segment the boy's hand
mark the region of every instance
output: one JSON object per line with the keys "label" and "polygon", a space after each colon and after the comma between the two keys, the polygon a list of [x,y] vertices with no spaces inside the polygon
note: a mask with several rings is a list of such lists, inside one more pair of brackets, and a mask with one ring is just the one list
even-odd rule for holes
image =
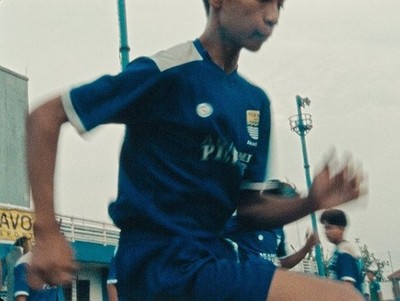
{"label": "boy's hand", "polygon": [[318,235],[313,232],[308,232],[306,235],[306,243],[305,245],[308,250],[310,250],[316,245],[320,243],[320,241]]}
{"label": "boy's hand", "polygon": [[55,231],[50,234],[45,233],[35,236],[36,242],[32,252],[32,261],[30,265],[28,280],[31,286],[36,289],[42,288],[44,283],[52,286],[70,284],[77,269],[77,265],[74,260],[73,251],[63,234],[58,231]]}
{"label": "boy's hand", "polygon": [[349,161],[336,173],[332,176],[331,166],[334,161],[331,157],[325,165],[321,172],[318,173],[314,179],[312,186],[309,193],[309,200],[312,204],[315,210],[331,208],[345,203],[363,196],[366,192],[361,189],[364,180],[363,173],[359,170],[355,170],[352,166]]}

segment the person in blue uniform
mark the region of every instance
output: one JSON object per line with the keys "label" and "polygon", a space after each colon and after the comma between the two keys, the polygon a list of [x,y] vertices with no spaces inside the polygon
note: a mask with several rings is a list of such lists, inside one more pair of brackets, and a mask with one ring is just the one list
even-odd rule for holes
{"label": "person in blue uniform", "polygon": [[[106,284],[107,289],[108,301],[118,301],[118,291],[117,284],[118,282],[116,273],[115,260],[115,254],[114,254],[110,262],[109,267]],[[115,251],[116,254],[117,249],[117,247]]]}
{"label": "person in blue uniform", "polygon": [[366,271],[366,275],[368,279],[369,283],[370,301],[384,301],[380,283],[376,277],[376,272],[370,269],[367,269]]}
{"label": "person in blue uniform", "polygon": [[19,301],[64,301],[63,289],[60,285],[51,286],[47,284],[42,284],[40,289],[34,289],[29,285],[27,277],[30,263],[31,262],[32,252],[28,252],[19,259],[16,264],[14,268],[14,300]]}
{"label": "person in blue uniform", "polygon": [[[80,86],[50,100],[34,110],[27,120],[27,143],[30,180],[36,211],[35,233],[36,245],[31,271],[31,283],[35,284],[41,280],[52,283],[69,283],[76,268],[72,251],[60,233],[54,217],[53,183],[57,149],[61,126],[68,121],[82,134],[103,124],[118,123],[127,126],[120,156],[117,199],[109,206],[109,213],[115,223],[121,230],[116,262],[119,300],[254,300],[258,301],[271,300],[360,300],[358,294],[336,283],[276,269],[275,265],[262,259],[254,259],[238,264],[235,252],[220,234],[226,222],[236,209],[241,221],[256,229],[277,227],[296,220],[316,210],[327,208],[358,198],[360,194],[361,173],[350,174],[346,163],[337,175],[332,175],[328,163],[316,176],[309,195],[285,203],[278,197],[261,195],[267,176],[271,118],[269,99],[263,90],[247,81],[238,71],[238,63],[241,50],[257,51],[272,33],[278,21],[283,0],[204,0],[208,18],[205,30],[198,39],[180,44],[150,56],[134,59],[121,74],[103,76],[91,83]],[[287,282],[292,284],[291,290],[287,290]]]}
{"label": "person in blue uniform", "polygon": [[[239,223],[236,215],[233,215],[227,223],[222,234],[238,248],[238,258],[241,262],[253,257],[259,257],[271,261],[276,265],[284,268],[291,269],[304,259],[316,244],[319,243],[318,237],[313,233],[307,235],[307,239],[305,245],[294,253],[289,246],[286,237],[283,227],[273,228],[275,229],[259,230],[255,231],[248,228],[246,224]],[[299,195],[294,185],[275,179],[267,182],[263,194],[267,195],[282,196],[293,199]]]}
{"label": "person in blue uniform", "polygon": [[14,244],[5,259],[6,264],[6,268],[7,274],[6,273],[7,291],[7,300],[12,300],[14,296],[14,269],[15,265],[19,259],[30,251],[32,246],[31,241],[28,237],[22,236],[15,240]]}
{"label": "person in blue uniform", "polygon": [[363,285],[364,279],[361,268],[362,265],[360,252],[358,248],[355,244],[345,240],[345,232],[347,224],[347,217],[343,210],[337,209],[328,209],[323,212],[320,217],[320,221],[324,226],[327,239],[336,246],[328,263],[328,277],[348,283],[355,287],[361,292],[363,292]]}

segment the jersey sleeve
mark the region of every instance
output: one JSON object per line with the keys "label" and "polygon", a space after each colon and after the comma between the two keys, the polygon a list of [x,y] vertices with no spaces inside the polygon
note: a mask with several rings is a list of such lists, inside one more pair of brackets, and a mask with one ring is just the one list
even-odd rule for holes
{"label": "jersey sleeve", "polygon": [[124,71],[116,75],[107,75],[99,78],[92,82],[73,89],[62,96],[62,103],[69,120],[76,129],[81,133],[88,131],[101,124],[114,123],[125,123],[129,120],[140,114],[140,110],[137,108],[139,103],[148,99],[150,95],[156,91],[159,84],[160,70],[151,58],[144,57],[131,62]]}
{"label": "jersey sleeve", "polygon": [[341,253],[340,255],[339,253],[337,264],[338,268],[337,275],[338,279],[345,281],[349,281],[355,283],[356,283],[357,280],[359,275],[356,259],[354,257],[347,253]]}
{"label": "jersey sleeve", "polygon": [[26,263],[22,263],[15,266],[14,271],[14,295],[15,297],[23,295],[25,296],[29,296],[29,293],[30,289],[27,280],[27,270],[28,266]]}

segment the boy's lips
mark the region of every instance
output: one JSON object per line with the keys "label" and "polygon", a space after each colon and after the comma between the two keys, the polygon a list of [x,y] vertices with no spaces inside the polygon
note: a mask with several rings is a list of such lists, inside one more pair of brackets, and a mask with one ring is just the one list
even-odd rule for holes
{"label": "boy's lips", "polygon": [[254,37],[262,41],[266,41],[269,35],[261,32],[260,31],[256,31],[253,35],[254,35]]}

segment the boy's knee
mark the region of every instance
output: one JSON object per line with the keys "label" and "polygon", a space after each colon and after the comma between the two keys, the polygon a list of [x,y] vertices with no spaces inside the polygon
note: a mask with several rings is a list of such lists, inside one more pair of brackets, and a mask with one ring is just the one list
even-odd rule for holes
{"label": "boy's knee", "polygon": [[351,285],[347,284],[343,284],[347,291],[346,290],[347,298],[346,295],[344,300],[343,298],[343,301],[347,300],[352,301],[365,301],[364,297],[362,296],[360,292]]}
{"label": "boy's knee", "polygon": [[[363,296],[351,284],[338,281],[329,280],[298,273],[277,270],[274,276],[267,300],[270,301],[280,301],[284,300],[301,301],[364,301]],[[290,290],[288,290],[288,283],[290,283]]]}

